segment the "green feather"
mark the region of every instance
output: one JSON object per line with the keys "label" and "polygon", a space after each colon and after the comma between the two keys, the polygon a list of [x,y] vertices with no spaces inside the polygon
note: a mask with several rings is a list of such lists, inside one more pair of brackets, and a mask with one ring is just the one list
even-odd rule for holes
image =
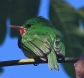
{"label": "green feather", "polygon": [[50,70],[54,69],[59,70],[59,68],[57,60],[56,54],[53,49],[50,51],[52,52],[47,55],[48,59],[48,63],[49,67]]}
{"label": "green feather", "polygon": [[[46,61],[48,59],[48,64],[50,69],[54,69],[59,70],[58,61],[57,63],[57,58],[60,54],[62,57],[60,58],[64,58],[65,54],[65,48],[63,43],[62,42],[62,35],[57,29],[53,28],[53,26],[47,19],[40,17],[35,17],[37,18],[32,18],[26,21],[23,25],[23,28],[24,26],[26,32],[22,35],[20,36],[22,37],[20,41],[19,40],[21,48],[26,56],[30,58],[38,57],[39,55],[40,59],[43,59],[41,60]],[[45,58],[46,60],[44,60]]]}

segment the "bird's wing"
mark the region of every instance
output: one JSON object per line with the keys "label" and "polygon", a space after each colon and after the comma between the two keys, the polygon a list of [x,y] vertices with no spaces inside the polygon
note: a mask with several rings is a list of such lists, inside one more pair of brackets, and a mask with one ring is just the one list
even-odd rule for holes
{"label": "bird's wing", "polygon": [[62,42],[61,36],[56,36],[56,38],[54,42],[54,48],[58,57],[64,58],[65,56],[65,47],[63,43]]}
{"label": "bird's wing", "polygon": [[47,40],[46,36],[42,35],[43,34],[37,35],[39,34],[34,34],[32,35],[33,34],[26,36],[28,37],[23,37],[22,40],[22,45],[26,47],[26,49],[29,49],[38,56],[43,57],[49,53],[50,53],[51,49],[49,42]]}

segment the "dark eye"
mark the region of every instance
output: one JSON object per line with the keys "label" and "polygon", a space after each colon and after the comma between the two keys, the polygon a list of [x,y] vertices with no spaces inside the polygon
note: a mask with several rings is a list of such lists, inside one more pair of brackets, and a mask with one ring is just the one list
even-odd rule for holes
{"label": "dark eye", "polygon": [[27,24],[26,27],[29,28],[33,25],[30,24]]}

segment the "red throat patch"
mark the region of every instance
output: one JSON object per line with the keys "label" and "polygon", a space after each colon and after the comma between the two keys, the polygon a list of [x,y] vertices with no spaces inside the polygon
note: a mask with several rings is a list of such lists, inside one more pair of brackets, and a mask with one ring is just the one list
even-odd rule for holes
{"label": "red throat patch", "polygon": [[23,28],[20,29],[20,33],[22,36],[25,32],[25,29]]}

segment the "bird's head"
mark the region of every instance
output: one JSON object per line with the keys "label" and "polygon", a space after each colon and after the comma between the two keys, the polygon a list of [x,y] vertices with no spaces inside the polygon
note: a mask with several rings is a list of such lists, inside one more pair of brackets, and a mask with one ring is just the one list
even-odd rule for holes
{"label": "bird's head", "polygon": [[48,20],[42,17],[35,17],[37,18],[33,18],[26,20],[22,26],[18,26],[12,25],[10,26],[11,28],[19,30],[21,35],[22,35],[26,32],[33,29],[37,29],[43,26],[44,25],[45,25],[49,24],[48,27],[50,24],[50,22]]}

